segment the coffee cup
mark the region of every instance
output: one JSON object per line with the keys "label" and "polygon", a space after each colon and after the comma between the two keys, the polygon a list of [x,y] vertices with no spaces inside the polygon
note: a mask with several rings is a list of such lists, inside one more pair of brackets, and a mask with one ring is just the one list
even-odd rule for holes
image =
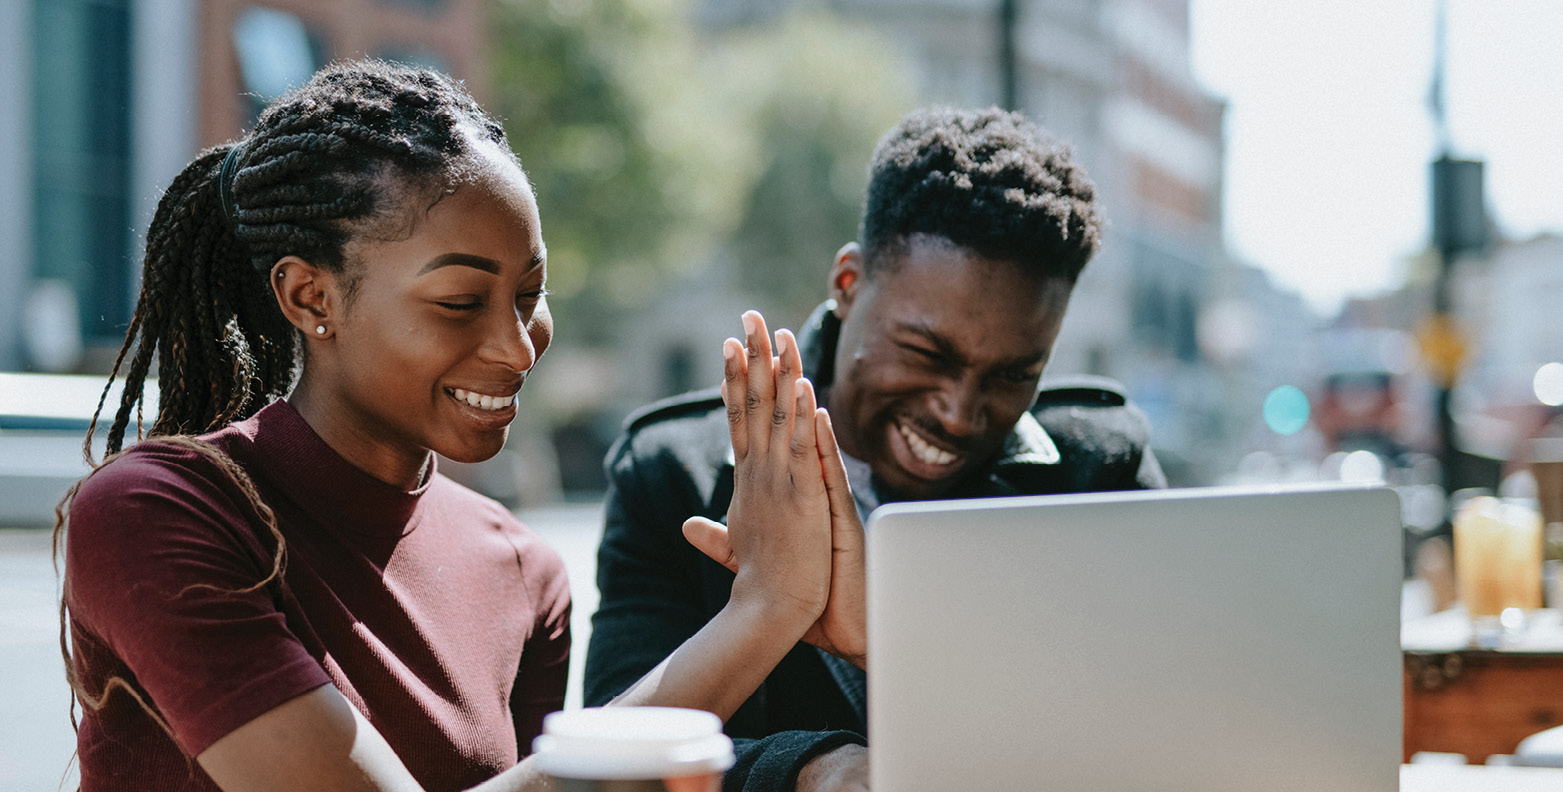
{"label": "coffee cup", "polygon": [[554,712],[544,717],[543,732],[532,744],[538,768],[550,777],[557,792],[719,792],[722,773],[734,764],[732,740],[721,732],[721,720],[711,713],[697,710],[661,707],[605,707]]}

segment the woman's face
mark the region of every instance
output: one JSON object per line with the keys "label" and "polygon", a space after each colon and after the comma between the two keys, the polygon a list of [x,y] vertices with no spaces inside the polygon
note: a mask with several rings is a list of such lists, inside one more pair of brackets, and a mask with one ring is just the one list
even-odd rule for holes
{"label": "woman's face", "polygon": [[461,462],[482,461],[500,452],[517,411],[517,393],[552,339],[552,321],[545,298],[546,255],[536,203],[520,168],[486,143],[481,172],[424,212],[420,203],[406,238],[350,244],[347,252],[359,275],[350,301],[337,301],[341,309],[331,328],[331,338],[311,347],[310,369],[323,368],[328,381],[304,375],[312,390],[330,389],[330,398],[313,398],[316,407],[326,405],[328,427],[314,426],[340,454],[382,480],[402,484],[416,482],[429,450]]}

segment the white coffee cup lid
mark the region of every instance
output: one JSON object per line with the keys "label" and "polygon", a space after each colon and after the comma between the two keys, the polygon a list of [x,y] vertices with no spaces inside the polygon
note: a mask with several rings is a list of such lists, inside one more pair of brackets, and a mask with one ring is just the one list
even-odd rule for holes
{"label": "white coffee cup lid", "polygon": [[735,759],[731,739],[721,732],[721,721],[714,714],[698,710],[662,707],[605,707],[554,712],[544,717],[544,733],[532,742],[538,769],[554,777],[591,779],[655,779],[719,773],[731,767]]}

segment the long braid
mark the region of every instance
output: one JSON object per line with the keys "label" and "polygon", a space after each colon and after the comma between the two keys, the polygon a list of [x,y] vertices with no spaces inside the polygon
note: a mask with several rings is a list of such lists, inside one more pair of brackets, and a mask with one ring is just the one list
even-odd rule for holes
{"label": "long braid", "polygon": [[[349,269],[345,245],[375,220],[391,217],[406,191],[452,184],[472,150],[470,134],[508,150],[502,129],[453,79],[376,60],[328,65],[307,84],[269,106],[246,141],[205,150],[176,177],[160,201],[148,232],[141,291],[135,312],[92,421],[84,451],[91,462],[91,441],[114,379],[124,366],[125,382],[108,434],[104,465],[120,453],[133,412],[139,440],[144,389],[154,358],[158,365],[159,411],[148,434],[209,459],[234,482],[276,547],[270,574],[244,592],[279,581],[285,566],[285,542],[273,516],[245,470],[215,446],[187,435],[210,431],[249,416],[290,389],[302,361],[300,335],[280,311],[270,281],[273,264],[291,254],[343,277],[349,301],[358,273]],[[100,710],[111,691],[122,690],[167,732],[168,724],[130,681],[113,676],[91,691],[77,678],[67,645],[69,589],[61,605],[61,644],[71,688],[84,707]],[[61,557],[70,504],[79,484],[57,506],[54,539],[56,561]],[[234,171],[225,185],[223,163],[236,146]],[[224,188],[229,189],[231,211],[224,210]]]}

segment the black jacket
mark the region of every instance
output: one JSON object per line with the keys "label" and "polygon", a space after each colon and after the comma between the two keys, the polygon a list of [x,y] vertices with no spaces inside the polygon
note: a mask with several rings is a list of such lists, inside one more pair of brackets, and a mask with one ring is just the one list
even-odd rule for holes
{"label": "black jacket", "polygon": [[[726,605],[734,575],[687,543],[680,528],[690,515],[723,521],[733,491],[733,470],[726,414],[715,388],[664,400],[633,414],[605,461],[609,483],[605,529],[598,556],[597,582],[601,598],[593,623],[585,668],[584,697],[586,705],[605,704],[663,660]],[[1095,381],[1043,388],[1030,414],[1024,416],[988,472],[951,497],[986,497],[1165,487],[1165,477],[1147,446],[1147,420],[1110,382]],[[798,644],[727,723],[725,731],[735,739],[739,761],[723,780],[726,790],[792,790],[800,768],[813,756],[848,742],[865,742],[866,698],[862,671],[807,644]],[[799,338],[805,373],[822,390],[829,387],[839,324],[826,305],[815,311]]]}

